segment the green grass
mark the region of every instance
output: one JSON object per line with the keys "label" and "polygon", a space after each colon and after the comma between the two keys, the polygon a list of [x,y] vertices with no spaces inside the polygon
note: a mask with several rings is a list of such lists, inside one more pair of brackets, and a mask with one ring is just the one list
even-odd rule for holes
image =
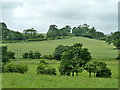
{"label": "green grass", "polygon": [[[13,51],[15,50],[13,49],[21,49],[21,51],[19,53],[19,63],[23,63],[28,65],[28,72],[24,74],[12,73],[3,73],[2,76],[2,84],[3,88],[117,88],[118,86],[118,61],[113,58],[116,58],[117,56],[117,50],[113,49],[116,48],[112,45],[109,45],[103,41],[85,38],[83,37],[72,37],[70,38],[58,40],[52,40],[44,41],[32,42],[18,43],[14,43],[2,44],[8,46],[8,50]],[[50,66],[56,68],[57,72],[57,75],[55,76],[43,75],[38,75],[36,71],[37,67],[38,63],[39,65],[39,60],[32,59],[28,60],[29,59],[24,59],[24,60],[20,58],[21,56],[24,52],[28,52],[31,50],[35,51],[39,51],[43,54],[41,55],[48,54],[52,54],[55,48],[56,47],[61,44],[62,45],[73,45],[74,43],[78,43],[78,42],[83,44],[83,47],[88,48],[93,58],[93,60],[97,60],[101,61],[106,62],[109,68],[111,69],[112,73],[112,78],[97,78],[93,76],[93,73],[91,78],[89,78],[89,74],[85,71],[81,72],[77,78],[77,76],[71,77],[73,76],[60,76],[60,74],[58,70],[58,65],[59,67],[60,62],[55,60],[46,60]],[[11,60],[11,62],[17,63],[16,60]]]}
{"label": "green grass", "polygon": [[107,57],[112,58],[116,58],[117,56],[118,51],[113,48],[116,48],[112,45],[109,45],[103,41],[92,39],[81,37],[70,37],[72,38],[58,40],[54,40],[42,41],[33,42],[17,43],[12,43],[4,44],[2,45],[6,45],[8,46],[8,50],[13,51],[16,49],[22,50],[19,52],[19,56],[21,57],[23,53],[28,52],[31,50],[36,51],[42,52],[41,53],[42,55],[47,54],[52,54],[55,48],[56,47],[61,44],[62,45],[73,45],[74,43],[78,43],[78,42],[83,44],[83,47],[88,48],[88,49],[90,52],[93,58],[94,57],[98,57],[103,58]]}
{"label": "green grass", "polygon": [[[3,73],[3,88],[117,88],[118,86],[118,62],[115,60],[105,62],[107,63],[109,68],[111,68],[112,72],[112,78],[95,78],[92,73],[92,77],[90,79],[88,73],[85,71],[81,73],[80,73],[78,77],[76,76],[60,76],[60,75],[57,69],[57,75],[56,76],[52,75],[53,76],[47,75],[38,75],[36,71],[37,67],[37,66],[39,63],[39,61],[37,60],[20,60],[19,64],[20,63],[23,63],[28,64],[28,68],[29,68],[28,72],[24,74],[12,73]],[[46,60],[47,63],[52,66],[56,68],[56,69],[58,68],[59,64],[59,61],[51,60]],[[11,61],[15,63],[17,62],[15,61]]]}

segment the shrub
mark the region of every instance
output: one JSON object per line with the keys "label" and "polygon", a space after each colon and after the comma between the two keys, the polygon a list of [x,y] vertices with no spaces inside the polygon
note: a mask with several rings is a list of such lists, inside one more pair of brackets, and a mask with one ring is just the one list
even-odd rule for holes
{"label": "shrub", "polygon": [[47,64],[45,61],[46,60],[40,60],[40,63]]}
{"label": "shrub", "polygon": [[28,57],[28,53],[26,52],[22,55],[23,59],[27,59]]}
{"label": "shrub", "polygon": [[28,67],[26,65],[18,64],[18,65],[13,63],[9,63],[5,65],[4,64],[3,71],[3,72],[14,73],[23,73],[23,75],[26,71],[27,73]]}
{"label": "shrub", "polygon": [[51,54],[47,55],[43,55],[42,58],[45,59],[50,59],[48,60],[54,59],[53,55],[49,55]]}
{"label": "shrub", "polygon": [[103,68],[99,71],[97,72],[96,77],[103,77],[104,78],[111,77],[112,74],[110,69],[106,67]]}
{"label": "shrub", "polygon": [[34,53],[35,60],[36,59],[40,59],[41,57],[41,53],[37,51]]}
{"label": "shrub", "polygon": [[7,54],[9,59],[15,59],[15,53],[11,51],[8,51]]}
{"label": "shrub", "polygon": [[45,74],[52,75],[56,75],[56,70],[55,69],[50,67],[43,63],[40,63],[38,67],[37,68],[37,74]]}

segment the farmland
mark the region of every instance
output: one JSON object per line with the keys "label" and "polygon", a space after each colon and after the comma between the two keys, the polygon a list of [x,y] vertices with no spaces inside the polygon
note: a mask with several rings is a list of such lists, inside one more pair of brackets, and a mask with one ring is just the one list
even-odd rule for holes
{"label": "farmland", "polygon": [[[21,50],[19,53],[19,63],[26,64],[28,65],[28,72],[24,74],[12,73],[3,73],[2,76],[2,84],[3,88],[117,88],[118,86],[118,61],[114,59],[117,57],[117,51],[113,45],[109,45],[103,41],[81,37],[70,37],[72,38],[57,40],[53,40],[37,42],[33,42],[15,43],[11,43],[3,44],[8,46],[8,50],[13,51],[16,49]],[[31,50],[34,51],[38,51],[43,55],[48,54],[52,54],[56,46],[60,45],[73,45],[74,43],[78,43],[78,42],[83,44],[83,47],[88,48],[91,54],[93,59],[91,60],[96,60],[106,62],[109,68],[111,69],[112,73],[112,78],[98,78],[93,76],[93,73],[91,78],[89,78],[89,75],[85,70],[81,73],[79,73],[79,76],[60,76],[60,74],[58,70],[58,65],[59,67],[60,62],[56,60],[45,60],[49,65],[57,69],[57,75],[38,75],[36,71],[37,67],[39,63],[39,59],[22,59],[22,57],[21,57],[23,53],[28,52]],[[16,63],[16,60],[11,60],[11,62]]]}

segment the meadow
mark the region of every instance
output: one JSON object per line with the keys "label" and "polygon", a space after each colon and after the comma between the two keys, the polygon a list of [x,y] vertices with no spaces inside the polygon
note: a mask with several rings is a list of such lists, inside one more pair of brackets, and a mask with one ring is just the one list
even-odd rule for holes
{"label": "meadow", "polygon": [[[113,45],[109,45],[103,41],[81,37],[70,37],[72,38],[57,40],[42,41],[34,42],[16,43],[11,43],[3,44],[8,46],[8,50],[13,51],[15,50],[13,49],[17,49],[21,50],[19,53],[19,63],[26,64],[28,65],[28,72],[24,74],[14,73],[3,73],[2,76],[2,87],[5,88],[118,88],[118,61],[114,59],[117,57],[117,51]],[[29,52],[31,50],[36,51],[40,51],[42,55],[47,54],[52,54],[56,46],[61,44],[62,45],[72,45],[78,42],[79,42],[83,44],[83,47],[88,48],[93,58],[92,60],[97,60],[101,61],[106,62],[109,68],[111,69],[112,73],[112,77],[110,78],[100,78],[94,77],[93,73],[91,78],[89,78],[89,74],[85,70],[81,73],[79,73],[79,76],[60,76],[60,74],[58,70],[58,67],[60,63],[60,61],[54,60],[45,60],[49,65],[57,69],[57,75],[38,75],[36,71],[37,67],[39,63],[39,59],[22,59],[21,55],[25,52]],[[16,63],[17,63],[16,60],[11,60],[11,62]]]}

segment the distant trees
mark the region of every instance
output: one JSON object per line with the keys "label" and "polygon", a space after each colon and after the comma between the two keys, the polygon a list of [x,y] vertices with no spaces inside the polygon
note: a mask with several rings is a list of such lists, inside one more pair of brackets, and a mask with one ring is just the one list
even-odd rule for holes
{"label": "distant trees", "polygon": [[5,23],[1,22],[0,24],[0,28],[2,31],[2,40],[23,40],[24,39],[24,35],[19,32],[16,32],[8,29]]}
{"label": "distant trees", "polygon": [[50,25],[49,29],[47,33],[47,38],[61,36],[66,36],[70,35],[70,33],[71,27],[68,25],[67,25],[64,27],[60,29],[58,29],[57,25]]}
{"label": "distant trees", "polygon": [[[106,42],[109,44],[113,44],[118,50],[119,52],[120,50],[120,31],[116,31],[118,32],[111,33],[111,35],[108,35],[106,39]],[[120,59],[120,53],[119,53],[117,58]]]}
{"label": "distant trees", "polygon": [[79,27],[73,27],[72,32],[73,35],[78,36],[82,36],[90,38],[99,39],[100,39],[104,40],[105,38],[105,37],[104,33],[96,31],[96,29],[94,27],[90,28],[89,29],[89,25],[85,24],[81,25],[77,26]]}
{"label": "distant trees", "polygon": [[23,59],[29,59],[27,58],[34,59],[40,59],[41,57],[41,53],[37,51],[36,52],[30,51],[31,52],[26,52],[22,55]]}
{"label": "distant trees", "polygon": [[25,35],[26,39],[33,39],[37,38],[37,34],[36,36],[37,32],[38,31],[33,28],[25,30],[23,32]]}
{"label": "distant trees", "polygon": [[63,75],[68,75],[69,76],[72,72],[72,76],[74,76],[75,71],[77,76],[79,75],[77,74],[83,71],[83,67],[91,58],[91,56],[89,52],[88,53],[88,49],[84,48],[82,48],[82,44],[78,43],[75,44],[73,46],[69,46],[67,50],[68,51],[63,52],[61,62],[60,60],[60,65],[59,70],[62,76]]}

